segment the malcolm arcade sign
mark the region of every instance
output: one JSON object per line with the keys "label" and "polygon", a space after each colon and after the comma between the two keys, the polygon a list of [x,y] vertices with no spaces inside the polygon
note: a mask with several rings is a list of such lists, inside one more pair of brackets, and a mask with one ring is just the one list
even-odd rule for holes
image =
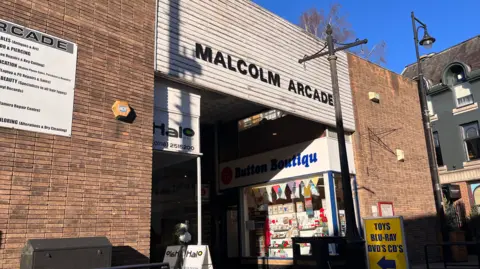
{"label": "malcolm arcade sign", "polygon": [[[235,59],[232,55],[225,54],[220,51],[213,52],[212,48],[196,43],[195,54],[197,58],[227,69],[233,72],[237,72],[243,75],[247,75],[252,78],[277,87],[282,88],[281,80],[282,81],[280,74],[271,71],[267,71],[253,63],[248,63],[242,59]],[[333,106],[333,95],[305,84],[290,79],[287,85],[283,85],[289,92],[297,94],[327,105]]]}
{"label": "malcolm arcade sign", "polygon": [[[335,126],[335,116],[329,64],[326,56],[304,64],[299,64],[298,60],[324,47],[324,42],[306,33],[296,26],[256,5],[253,1],[225,1],[212,5],[207,1],[180,1],[158,0],[156,52],[156,71],[165,77],[172,77],[197,88],[206,89],[236,97],[330,126]],[[355,126],[347,56],[345,52],[337,52],[340,95],[345,129],[354,132]]]}
{"label": "malcolm arcade sign", "polygon": [[403,223],[403,218],[399,216],[400,217],[387,217],[365,218],[364,223],[366,246],[368,269],[409,269],[409,265]]}

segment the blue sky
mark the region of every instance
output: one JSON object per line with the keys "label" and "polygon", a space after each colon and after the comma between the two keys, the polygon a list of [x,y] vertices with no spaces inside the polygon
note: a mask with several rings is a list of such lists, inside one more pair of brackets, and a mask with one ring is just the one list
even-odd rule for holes
{"label": "blue sky", "polygon": [[[415,61],[415,54],[411,21],[410,17],[411,11],[415,12],[416,17],[428,25],[428,32],[437,39],[431,50],[420,49],[422,54],[440,51],[480,34],[480,22],[478,14],[480,7],[480,0],[461,0],[453,1],[439,0],[435,1],[431,0],[341,0],[337,2],[317,0],[253,0],[258,4],[295,24],[299,23],[299,18],[302,12],[313,7],[327,10],[332,3],[340,3],[342,7],[342,13],[346,13],[357,37],[361,39],[368,38],[370,47],[384,39],[387,44],[386,56],[387,62],[386,67],[396,72],[400,73],[406,65]],[[420,35],[424,35],[421,30]]]}

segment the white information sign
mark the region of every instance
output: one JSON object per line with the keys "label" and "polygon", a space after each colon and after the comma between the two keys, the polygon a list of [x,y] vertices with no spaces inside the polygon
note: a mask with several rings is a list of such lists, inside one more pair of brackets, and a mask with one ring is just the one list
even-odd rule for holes
{"label": "white information sign", "polygon": [[213,267],[211,257],[209,251],[208,246],[204,245],[190,245],[189,247],[188,245],[186,256],[184,262],[184,269],[213,269]]}
{"label": "white information sign", "polygon": [[175,246],[168,246],[165,253],[163,261],[164,263],[168,263],[170,268],[170,269],[174,269],[178,259],[180,256],[180,252],[181,246],[177,245]]}
{"label": "white information sign", "polygon": [[77,45],[68,41],[9,22],[0,19],[0,127],[4,127],[64,136],[71,136],[74,93],[77,55]]}
{"label": "white information sign", "polygon": [[155,87],[154,133],[153,150],[165,151],[195,155],[200,155],[200,102],[201,96],[176,87],[172,87],[167,85],[160,84]]}
{"label": "white information sign", "polygon": [[[182,269],[213,269],[212,261],[210,256],[209,249],[207,245],[189,245],[186,250],[183,254],[183,264]],[[177,262],[181,256],[181,246],[177,245],[175,246],[168,246],[165,253],[163,261],[164,263],[168,263],[171,269],[175,269]]]}
{"label": "white information sign", "polygon": [[199,154],[200,145],[199,132],[200,132],[199,125],[199,118],[180,114],[174,112],[162,111],[156,109],[154,115],[154,138],[153,149],[156,150],[194,154]]}

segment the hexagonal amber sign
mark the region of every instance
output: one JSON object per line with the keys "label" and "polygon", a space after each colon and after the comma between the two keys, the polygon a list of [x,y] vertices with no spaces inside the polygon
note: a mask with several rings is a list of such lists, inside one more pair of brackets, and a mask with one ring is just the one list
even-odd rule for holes
{"label": "hexagonal amber sign", "polygon": [[128,102],[119,100],[118,100],[113,104],[112,109],[113,113],[116,119],[127,118],[131,111],[131,109],[129,105]]}

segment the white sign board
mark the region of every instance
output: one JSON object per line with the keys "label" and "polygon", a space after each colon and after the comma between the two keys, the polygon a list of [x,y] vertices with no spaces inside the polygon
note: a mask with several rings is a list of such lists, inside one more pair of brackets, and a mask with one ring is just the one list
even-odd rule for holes
{"label": "white sign board", "polygon": [[192,93],[166,86],[161,85],[155,88],[154,134],[153,150],[176,152],[198,155],[200,154],[200,125],[199,121],[200,113],[200,96]]}
{"label": "white sign board", "polygon": [[177,245],[175,246],[168,246],[165,253],[163,261],[164,263],[168,263],[169,265],[170,269],[174,269],[178,259],[179,259],[180,255],[181,246]]}
{"label": "white sign board", "polygon": [[[224,189],[261,183],[324,172],[331,171],[341,171],[340,168],[337,140],[327,137],[314,140],[267,152],[220,164],[220,177],[219,188]],[[353,158],[353,153],[352,144],[348,142],[346,144],[350,173],[355,174],[355,169]]]}
{"label": "white sign board", "polygon": [[64,136],[71,136],[74,93],[77,55],[77,44],[2,20],[0,20],[0,127],[4,127]]}
{"label": "white sign board", "polygon": [[200,145],[199,144],[199,118],[175,113],[172,112],[160,111],[155,110],[154,120],[155,124],[154,129],[154,140],[153,149],[156,150],[187,153],[192,154],[198,154]]}
{"label": "white sign board", "polygon": [[204,245],[190,245],[187,249],[186,255],[184,261],[184,269],[212,269],[213,267],[211,257],[210,255],[208,246]]}
{"label": "white sign board", "polygon": [[182,269],[213,269],[212,262],[208,246],[206,245],[189,245],[184,253],[181,253],[181,246],[168,246],[165,253],[163,261],[164,263],[168,263],[171,269],[175,269],[178,260],[182,257],[183,264]]}

